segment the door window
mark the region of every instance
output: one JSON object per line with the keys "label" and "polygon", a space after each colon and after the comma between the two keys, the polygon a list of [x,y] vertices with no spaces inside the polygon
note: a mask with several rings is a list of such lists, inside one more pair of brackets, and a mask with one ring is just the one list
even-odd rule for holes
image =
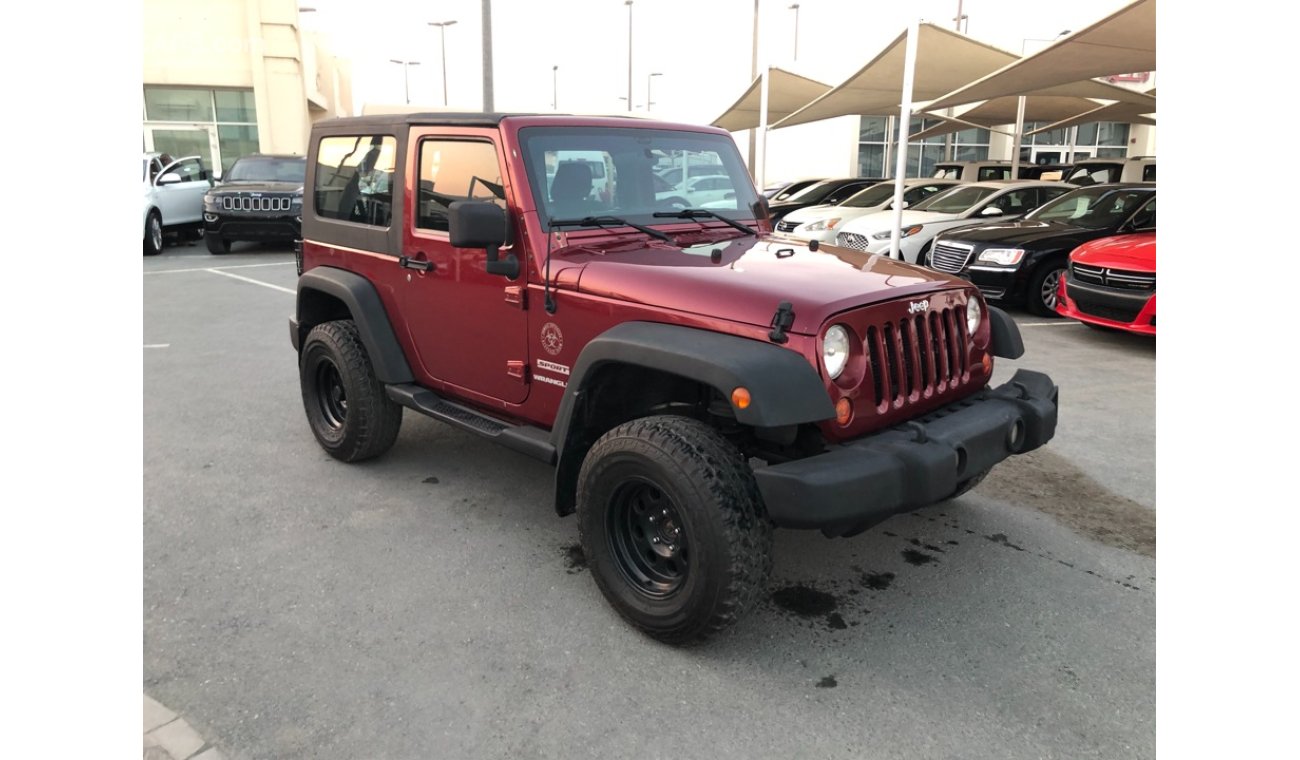
{"label": "door window", "polygon": [[420,171],[419,175],[416,226],[420,228],[445,232],[449,231],[449,208],[452,202],[465,200],[490,201],[505,209],[504,190],[496,148],[492,143],[483,141],[427,139],[421,141],[419,149]]}
{"label": "door window", "polygon": [[313,192],[316,213],[322,217],[387,228],[391,218],[396,155],[396,139],[386,134],[322,138],[319,145]]}

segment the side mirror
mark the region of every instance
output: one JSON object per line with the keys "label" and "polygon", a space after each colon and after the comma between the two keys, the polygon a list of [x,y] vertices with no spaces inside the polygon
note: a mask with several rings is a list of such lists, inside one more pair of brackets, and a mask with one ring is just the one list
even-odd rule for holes
{"label": "side mirror", "polygon": [[983,209],[979,215],[988,217],[993,216],[1000,216],[1004,213],[1001,208],[994,206],[990,206]]}
{"label": "side mirror", "polygon": [[508,241],[508,223],[505,211],[494,203],[481,201],[455,201],[449,205],[450,242],[453,246],[461,248],[484,248],[487,252],[486,272],[490,274],[503,275],[512,280],[518,277],[520,268],[517,256],[509,254],[503,259],[498,259],[498,249]]}
{"label": "side mirror", "polygon": [[162,186],[177,184],[181,183],[183,180],[179,174],[174,172],[168,172],[159,177],[156,184]]}
{"label": "side mirror", "polygon": [[756,219],[771,219],[770,205],[768,199],[760,195],[751,208]]}

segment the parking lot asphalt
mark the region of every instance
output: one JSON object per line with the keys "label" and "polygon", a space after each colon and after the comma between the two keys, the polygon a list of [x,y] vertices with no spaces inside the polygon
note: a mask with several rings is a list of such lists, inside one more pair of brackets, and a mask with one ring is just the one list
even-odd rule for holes
{"label": "parking lot asphalt", "polygon": [[574,519],[554,516],[550,467],[408,411],[396,446],[379,460],[348,466],[325,455],[306,426],[287,326],[295,280],[291,252],[243,245],[227,256],[212,256],[199,244],[144,260],[144,691],[176,712],[228,758],[1140,758],[1155,757],[1155,342],[1015,312],[1028,350],[1021,361],[998,361],[996,382],[1021,366],[1047,371],[1061,387],[1060,427],[1049,447],[1000,468],[970,495],[888,521],[854,538],[830,540],[815,532],[778,531],[769,595],[736,628],[705,645],[680,649],[661,645],[621,623],[583,567]]}

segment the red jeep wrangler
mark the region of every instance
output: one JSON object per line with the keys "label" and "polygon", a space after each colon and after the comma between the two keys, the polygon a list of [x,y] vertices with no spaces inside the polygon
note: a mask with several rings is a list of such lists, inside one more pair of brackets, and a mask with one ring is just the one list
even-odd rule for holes
{"label": "red jeep wrangler", "polygon": [[[321,447],[338,459],[357,462],[390,449],[408,408],[556,466],[554,507],[560,515],[576,512],[582,548],[600,590],[623,617],[656,638],[674,643],[699,638],[732,624],[760,595],[771,566],[772,527],[818,528],[828,536],[851,536],[893,515],[941,501],[973,487],[999,460],[1042,446],[1055,434],[1058,390],[1048,376],[1023,369],[998,389],[988,387],[994,356],[1017,358],[1024,351],[1016,325],[963,280],[875,255],[776,237],[732,139],[720,129],[620,118],[441,113],[332,119],[313,125],[307,172],[296,314],[290,323],[308,422]],[[726,168],[724,176],[684,204],[681,187],[665,191],[658,175],[696,165]]]}

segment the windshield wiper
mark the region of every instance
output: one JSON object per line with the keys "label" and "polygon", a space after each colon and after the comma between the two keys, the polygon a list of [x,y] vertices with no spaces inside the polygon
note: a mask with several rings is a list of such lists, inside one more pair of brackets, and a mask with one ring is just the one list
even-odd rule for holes
{"label": "windshield wiper", "polygon": [[653,237],[669,243],[674,243],[673,239],[666,234],[654,229],[636,224],[614,216],[590,216],[579,219],[550,220],[549,224],[550,228],[561,227],[582,227],[595,226],[604,229],[616,226],[627,226]]}
{"label": "windshield wiper", "polygon": [[748,234],[756,235],[757,231],[741,223],[726,217],[708,209],[698,208],[700,209],[685,209],[669,212],[656,212],[652,215],[657,218],[671,218],[688,219],[697,221],[701,218],[712,218],[722,221],[730,226]]}

